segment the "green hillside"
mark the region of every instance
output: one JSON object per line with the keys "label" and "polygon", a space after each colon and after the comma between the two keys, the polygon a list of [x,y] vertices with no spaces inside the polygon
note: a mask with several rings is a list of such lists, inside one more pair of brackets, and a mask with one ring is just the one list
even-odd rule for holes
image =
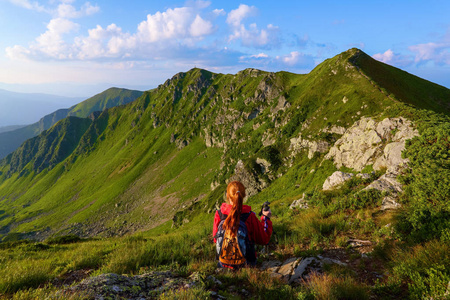
{"label": "green hillside", "polygon": [[[447,257],[432,270],[423,265],[401,265],[402,261],[420,264],[406,259],[410,252],[389,252],[398,243],[420,253],[418,242],[429,250],[441,240],[444,253],[450,238],[448,217],[450,213],[449,138],[450,90],[374,60],[358,49],[351,49],[325,61],[308,74],[301,75],[284,72],[271,73],[248,68],[234,75],[213,73],[196,68],[176,75],[157,88],[143,93],[136,101],[110,109],[102,98],[127,99],[125,95],[114,98],[115,89],[93,97],[92,107],[108,109],[89,118],[70,117],[60,121],[47,131],[28,141],[0,162],[0,239],[7,243],[26,238],[42,241],[50,237],[72,234],[83,237],[113,237],[141,233],[143,237],[89,244],[93,253],[104,247],[92,261],[85,257],[78,268],[60,261],[62,272],[81,269],[84,263],[100,272],[139,273],[143,269],[172,263],[196,270],[199,261],[206,260],[210,267],[214,265],[211,245],[208,241],[215,208],[222,202],[227,180],[237,176],[244,181],[250,194],[247,201],[255,210],[265,201],[271,201],[278,240],[275,252],[277,257],[300,256],[335,248],[345,249],[349,238],[370,239],[376,246],[372,253],[384,253],[398,269],[390,270],[392,281],[379,282],[370,292],[379,296],[392,289],[395,297],[410,295],[430,295],[430,289],[449,279],[450,271],[444,267]],[[421,135],[408,142],[405,154],[413,168],[398,175],[404,186],[399,199],[403,207],[398,212],[380,211],[381,200],[390,193],[363,189],[386,173],[386,168],[374,169],[374,163],[366,164],[362,171],[367,177],[354,177],[339,189],[322,191],[323,182],[337,170],[358,174],[357,168],[339,167],[325,156],[344,133],[364,118],[380,123],[388,117],[407,125],[410,120]],[[308,199],[309,210],[288,209],[293,201],[300,198]],[[393,141],[399,128],[391,128],[379,142],[383,147]],[[281,298],[291,294],[300,299],[300,291],[280,286]],[[74,114],[89,111],[83,104],[71,109]],[[172,254],[162,249],[173,243],[175,249]],[[416,280],[425,282],[422,286],[411,284]],[[421,161],[424,157],[429,161],[425,168]],[[347,276],[359,277],[348,270]],[[4,288],[9,293],[16,290]],[[381,155],[382,150],[373,151]]]}
{"label": "green hillside", "polygon": [[[300,133],[317,141],[325,136],[318,134],[320,129],[333,125],[348,127],[361,116],[379,116],[387,113],[386,108],[400,101],[413,102],[405,91],[405,100],[386,95],[373,80],[368,80],[361,72],[374,72],[367,63],[359,62],[369,59],[357,49],[353,49],[324,62],[307,75],[299,75],[282,72],[276,74],[250,69],[244,70],[235,75],[214,74],[200,69],[178,74],[154,90],[145,93],[136,102],[108,110],[92,121],[80,122],[76,119],[67,119],[42,135],[29,141],[3,161],[0,191],[5,203],[5,213],[0,224],[5,227],[12,226],[12,232],[25,232],[51,228],[51,233],[70,230],[74,226],[93,227],[96,233],[110,234],[126,220],[131,231],[160,224],[173,216],[173,211],[154,213],[145,209],[152,206],[155,198],[170,202],[176,210],[184,203],[209,194],[211,183],[222,184],[232,175],[237,161],[241,158],[251,170],[257,158],[266,159],[272,166],[270,177],[274,178],[289,171],[288,158],[289,139]],[[133,92],[118,95],[118,89],[111,89],[86,101],[70,110],[74,113],[96,108],[104,107],[106,99],[115,99],[115,105],[120,103]],[[430,83],[428,92],[435,88],[437,100],[420,103],[422,107],[435,108],[450,98],[450,91]],[[296,188],[293,181],[285,190],[293,196],[314,188],[314,186]],[[263,147],[264,137],[276,137],[274,144]],[[259,174],[268,185],[271,181],[267,174]],[[313,180],[322,181],[330,174],[325,173]],[[73,128],[72,132],[64,132],[68,123]],[[355,69],[354,60],[363,66]],[[295,166],[295,157],[289,162]],[[38,215],[30,220],[29,215]],[[324,138],[336,139],[331,135]],[[410,77],[414,82],[420,79]],[[100,213],[104,218],[95,217]],[[350,100],[344,103],[344,97]]]}
{"label": "green hillside", "polygon": [[69,116],[75,116],[85,118],[95,111],[102,111],[108,108],[128,103],[133,101],[143,94],[139,91],[115,88],[111,88],[90,98],[68,109],[60,109],[42,118],[37,122],[11,131],[4,132],[0,132],[0,159],[5,157],[16,149],[24,142],[29,139],[38,135],[52,126],[57,122]]}
{"label": "green hillside", "polygon": [[109,88],[103,92],[96,95],[76,105],[73,106],[69,109],[68,116],[87,117],[91,113],[95,111],[102,111],[109,108],[117,106],[126,104],[133,101],[143,94],[141,91],[123,89],[119,88]]}

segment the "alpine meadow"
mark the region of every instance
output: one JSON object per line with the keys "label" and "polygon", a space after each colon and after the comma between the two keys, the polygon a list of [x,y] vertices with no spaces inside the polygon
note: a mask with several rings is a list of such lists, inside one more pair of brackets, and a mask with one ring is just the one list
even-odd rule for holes
{"label": "alpine meadow", "polygon": [[[14,130],[28,133],[0,162],[0,299],[378,299],[447,299],[450,294],[450,90],[374,59],[359,49],[352,48],[319,64],[308,75],[245,69],[234,75],[214,73],[196,68],[175,75],[154,89],[143,92],[120,89],[108,90],[48,119],[45,127],[38,124]],[[227,182],[240,180],[247,189],[246,203],[257,213],[265,201],[270,202],[274,232],[269,244],[258,248],[258,266],[229,272],[217,268],[212,232],[214,214],[224,200]],[[0,139],[9,141],[20,136],[10,132],[0,133]]]}

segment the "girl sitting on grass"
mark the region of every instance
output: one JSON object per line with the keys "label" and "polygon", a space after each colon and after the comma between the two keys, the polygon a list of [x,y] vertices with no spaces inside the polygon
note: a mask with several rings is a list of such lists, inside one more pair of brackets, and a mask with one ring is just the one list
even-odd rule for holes
{"label": "girl sitting on grass", "polygon": [[238,181],[233,181],[228,184],[226,195],[227,203],[222,203],[221,208],[215,212],[213,231],[214,241],[216,244],[216,253],[219,259],[218,266],[227,268],[236,269],[246,265],[254,266],[256,262],[255,244],[266,245],[269,241],[273,230],[272,223],[270,219],[271,215],[270,209],[266,211],[262,211],[261,220],[259,220],[249,205],[243,205],[243,199],[246,197],[244,185]]}

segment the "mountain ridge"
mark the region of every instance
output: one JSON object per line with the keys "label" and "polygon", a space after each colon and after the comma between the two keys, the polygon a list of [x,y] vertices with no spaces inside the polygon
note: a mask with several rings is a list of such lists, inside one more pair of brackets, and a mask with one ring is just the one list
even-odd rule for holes
{"label": "mountain ridge", "polygon": [[100,93],[66,109],[59,109],[41,118],[38,122],[24,126],[18,129],[1,133],[0,134],[0,159],[6,156],[28,139],[37,135],[48,129],[60,120],[61,120],[68,116],[88,117],[90,113],[98,110],[99,111],[118,105],[122,105],[134,100],[142,94],[142,92],[133,90],[114,88],[110,88],[101,93]]}
{"label": "mountain ridge", "polygon": [[[395,117],[403,110],[402,101],[410,100],[408,92],[391,96],[390,90],[385,91],[361,73],[352,62],[369,59],[359,49],[351,49],[320,64],[310,74],[300,75],[283,72],[274,73],[251,69],[240,71],[236,75],[218,74],[195,68],[187,72],[177,74],[153,90],[145,92],[135,101],[124,106],[111,108],[86,123],[69,155],[56,156],[51,155],[41,169],[36,157],[27,157],[25,149],[1,161],[0,192],[3,198],[0,204],[6,208],[0,223],[9,232],[30,232],[51,227],[40,239],[49,234],[76,233],[84,236],[124,234],[166,224],[182,206],[190,206],[200,201],[207,211],[213,209],[226,181],[238,173],[245,177],[252,197],[289,175],[303,163],[318,172],[300,171],[305,183],[287,182],[286,187],[293,189],[285,196],[311,191],[306,182],[322,182],[337,169],[330,163],[321,163],[326,150],[341,136],[330,128],[348,128],[365,115],[380,121],[387,117]],[[448,114],[444,96],[449,95],[450,91],[439,89],[434,98],[419,105]],[[313,151],[308,155],[291,150],[292,138],[300,139]],[[62,135],[51,141],[44,135],[34,140],[35,144],[57,145],[65,141]],[[31,186],[24,195],[12,188],[25,185]],[[361,69],[366,72],[373,64],[377,66],[379,62],[372,61]],[[157,203],[166,203],[167,208],[158,208]],[[322,150],[317,145],[325,142],[327,146]],[[14,198],[15,206],[5,205]],[[57,123],[55,130],[65,123]],[[430,84],[430,93],[436,87]],[[58,149],[52,146],[44,149]]]}

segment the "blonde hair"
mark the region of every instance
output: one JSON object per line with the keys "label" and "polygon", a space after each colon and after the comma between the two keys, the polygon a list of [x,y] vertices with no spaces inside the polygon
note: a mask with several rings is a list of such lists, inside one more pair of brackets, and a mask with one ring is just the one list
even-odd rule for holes
{"label": "blonde hair", "polygon": [[243,200],[245,197],[245,187],[241,182],[237,181],[233,181],[228,184],[227,189],[227,200],[228,204],[232,205],[231,211],[224,222],[223,227],[226,230],[231,230],[232,236],[236,236],[239,226],[241,213],[243,204]]}

